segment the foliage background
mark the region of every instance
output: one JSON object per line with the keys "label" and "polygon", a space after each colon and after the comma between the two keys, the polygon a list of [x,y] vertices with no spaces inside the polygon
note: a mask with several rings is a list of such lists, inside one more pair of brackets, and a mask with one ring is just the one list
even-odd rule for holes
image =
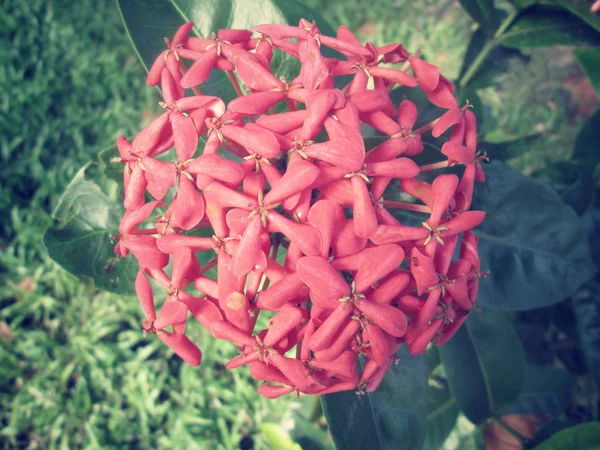
{"label": "foliage background", "polygon": [[[51,222],[50,214],[64,188],[82,164],[123,134],[131,136],[157,112],[155,91],[145,86],[145,74],[126,36],[113,0],[30,0],[5,0],[0,15],[0,224],[0,442],[3,448],[296,448],[322,448],[332,445],[318,407],[311,398],[268,401],[257,395],[246,371],[224,371],[223,362],[236,354],[231,345],[199,337],[205,357],[199,369],[186,366],[155,341],[143,339],[138,324],[141,316],[135,299],[103,293],[66,273],[49,259],[40,239]],[[579,128],[598,106],[597,98],[567,46],[525,50],[521,56],[502,61],[505,70],[477,92],[483,101],[484,131],[503,139],[535,134],[534,142],[509,161],[514,168],[552,180],[553,174],[538,172],[552,163],[569,160]],[[456,1],[420,0],[327,1],[303,0],[335,26],[345,24],[373,43],[402,42],[408,49],[418,48],[450,78],[457,78],[475,24]],[[598,399],[585,364],[573,309],[569,303],[519,314],[521,338],[540,359],[568,369],[576,378],[561,419],[571,424],[598,419]],[[461,419],[446,445],[457,447],[473,429]]]}

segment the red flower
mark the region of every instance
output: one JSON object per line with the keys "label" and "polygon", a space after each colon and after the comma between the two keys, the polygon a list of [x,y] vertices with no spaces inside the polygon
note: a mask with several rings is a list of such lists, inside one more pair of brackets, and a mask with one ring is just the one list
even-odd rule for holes
{"label": "red flower", "polygon": [[[147,83],[162,86],[165,111],[131,140],[118,138],[119,161],[124,163],[125,213],[120,226],[116,253],[123,258],[132,253],[141,266],[134,286],[144,315],[143,330],[155,334],[190,365],[200,364],[201,350],[185,335],[189,313],[216,338],[231,341],[241,353],[226,364],[228,370],[248,364],[252,377],[264,383],[257,390],[269,399],[290,393],[322,394],[357,388],[359,393],[375,390],[394,361],[395,352],[405,344],[411,354],[423,353],[432,341],[439,345],[452,337],[473,307],[482,275],[474,229],[486,217],[483,211],[470,211],[475,181],[484,179],[481,163],[486,156],[477,154],[476,118],[467,105],[460,108],[453,96],[453,86],[435,66],[407,52],[401,44],[362,45],[344,25],[335,37],[324,36],[314,24],[301,19],[299,26],[261,25],[252,30],[221,30],[210,39],[187,37],[191,22],[180,29],[150,70]],[[418,107],[408,99],[394,106],[388,92],[396,85],[423,90],[432,103],[447,110],[438,119],[415,130]],[[202,95],[199,90],[213,69],[226,71],[239,97],[226,104],[219,98]],[[271,69],[274,53],[282,51],[300,60],[300,70],[291,82],[276,77]],[[444,141],[438,163],[419,166],[412,157],[424,151],[421,135],[430,131],[433,137]],[[465,165],[462,175],[434,173],[431,184],[422,180],[422,175],[451,165]],[[387,137],[370,149],[361,132],[368,125]],[[167,290],[159,314],[148,276]],[[421,216],[421,223],[400,222],[393,210],[404,209]],[[354,74],[352,82],[342,90],[334,89],[334,76]],[[260,311],[274,312],[266,329],[255,330]],[[346,59],[325,58],[320,51],[323,45],[338,50]],[[209,263],[201,267],[198,256],[202,251],[214,254]],[[390,198],[389,186],[399,185],[401,198]],[[191,285],[201,293],[195,297],[188,292]],[[187,87],[193,87],[195,96],[185,96]],[[365,358],[364,369],[359,372],[358,359]],[[188,70],[181,59],[194,61]],[[147,202],[146,192],[157,200]],[[295,358],[287,353],[296,346]]]}

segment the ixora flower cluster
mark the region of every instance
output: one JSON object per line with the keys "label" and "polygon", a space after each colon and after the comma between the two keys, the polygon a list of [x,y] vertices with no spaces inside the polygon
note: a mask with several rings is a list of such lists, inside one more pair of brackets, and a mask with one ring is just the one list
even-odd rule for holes
{"label": "ixora flower cluster", "polygon": [[[187,36],[194,24],[183,24],[149,71],[148,84],[162,87],[164,112],[129,142],[123,135],[118,139],[119,161],[124,163],[125,209],[115,250],[120,257],[132,253],[141,266],[134,286],[145,315],[144,332],[154,334],[190,365],[201,363],[201,351],[185,334],[189,312],[216,338],[230,340],[241,354],[227,363],[229,370],[247,364],[253,377],[264,382],[257,390],[270,399],[290,392],[320,394],[356,389],[361,392],[376,390],[402,344],[413,354],[420,354],[434,340],[437,346],[449,340],[465,320],[475,300],[481,275],[476,236],[470,231],[484,220],[485,212],[469,211],[475,180],[484,181],[480,155],[476,155],[476,119],[467,106],[460,107],[453,95],[453,85],[432,65],[397,44],[382,46],[364,45],[343,25],[335,38],[322,35],[315,24],[302,20],[298,26],[262,25],[251,30],[221,30],[210,39]],[[395,107],[388,94],[396,85],[422,89],[432,103],[448,110],[434,122],[413,131],[419,111],[408,99]],[[423,152],[422,134],[431,132],[437,138],[451,128],[450,137],[442,147],[443,161],[419,167],[410,157]],[[203,95],[200,89],[214,70],[226,73],[239,96],[227,104],[220,98]],[[302,63],[297,78],[287,81],[272,74],[273,53],[283,52]],[[390,212],[391,208],[423,213],[422,226],[404,226]],[[418,178],[421,173],[460,164],[465,166],[464,175],[441,174],[430,184]],[[360,130],[367,125],[389,137],[367,152]],[[391,183],[415,200],[407,203],[384,199],[383,194]],[[158,316],[149,278],[167,289]],[[273,313],[266,330],[254,330],[261,310]],[[333,87],[336,76],[352,76],[344,90]],[[325,46],[336,50],[341,58],[325,58],[320,51]],[[199,264],[200,251],[217,254],[205,266]],[[217,280],[206,277],[207,270],[216,266]],[[362,372],[357,368],[360,355],[366,357]],[[171,161],[161,155],[175,147]],[[202,294],[189,294],[191,284]],[[163,202],[175,189],[169,205]],[[152,221],[161,206],[165,212]]]}

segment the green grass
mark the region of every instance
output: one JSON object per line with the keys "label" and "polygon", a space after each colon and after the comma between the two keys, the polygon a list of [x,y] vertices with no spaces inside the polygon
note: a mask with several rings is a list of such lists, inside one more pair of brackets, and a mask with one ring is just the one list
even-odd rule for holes
{"label": "green grass", "polygon": [[[0,175],[0,213],[3,218],[0,233],[0,427],[0,448],[197,448],[234,449],[251,438],[256,449],[277,447],[271,435],[260,428],[270,421],[298,436],[299,429],[320,432],[307,422],[314,405],[308,396],[298,402],[292,397],[269,402],[258,395],[246,369],[223,371],[223,363],[236,354],[232,345],[211,339],[199,326],[192,325],[192,332],[203,349],[204,359],[200,368],[189,368],[151,336],[144,340],[138,323],[143,319],[136,300],[102,293],[68,275],[47,258],[40,238],[50,222],[49,214],[61,192],[78,168],[122,133],[132,137],[156,106],[155,90],[145,87],[144,73],[124,33],[113,1],[6,0],[0,13]],[[343,23],[358,31],[359,38],[381,44],[400,40],[411,53],[418,48],[450,78],[457,76],[473,25],[455,1],[425,0],[417,4],[407,0],[364,2],[305,0],[336,26]],[[536,51],[529,66],[513,61],[510,73],[499,79],[497,86],[479,92],[493,115],[498,132],[510,137],[543,127],[544,143],[512,163],[526,172],[568,155],[580,118],[568,118],[570,100],[552,70],[551,54]]]}

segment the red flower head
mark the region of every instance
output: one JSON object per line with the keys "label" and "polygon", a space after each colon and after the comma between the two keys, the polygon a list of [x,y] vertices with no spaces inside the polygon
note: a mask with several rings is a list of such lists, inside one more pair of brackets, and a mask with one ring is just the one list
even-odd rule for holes
{"label": "red flower head", "polygon": [[[461,107],[453,96],[453,86],[436,67],[397,43],[379,47],[362,43],[343,25],[335,38],[323,35],[314,23],[301,20],[299,25],[260,25],[251,30],[220,30],[209,39],[188,36],[194,24],[183,24],[149,71],[148,85],[161,85],[164,111],[132,140],[118,138],[119,162],[124,163],[125,209],[116,251],[121,258],[131,253],[141,266],[134,286],[144,314],[143,331],[154,334],[190,365],[200,365],[201,351],[185,334],[189,313],[216,338],[231,341],[241,354],[227,363],[229,370],[247,364],[253,377],[263,383],[257,390],[268,399],[291,393],[323,394],[352,389],[370,392],[378,387],[401,345],[413,354],[423,353],[431,342],[440,345],[452,337],[473,307],[482,274],[474,229],[484,220],[485,212],[470,210],[475,182],[485,180],[481,164],[487,158],[477,153],[476,119],[468,104]],[[410,99],[394,105],[388,93],[393,89],[421,89],[432,103],[447,110],[437,119],[416,129],[420,111]],[[238,96],[228,103],[200,92],[213,70],[226,71]],[[273,74],[271,62],[278,51],[298,59],[301,68],[290,82]],[[444,140],[431,164],[416,163],[431,138]],[[379,135],[379,145],[369,146],[360,133],[368,127]],[[257,330],[256,321],[263,310],[273,313],[266,329]],[[343,59],[323,57],[322,46],[335,49]],[[336,88],[337,76],[352,75],[351,82],[341,89]],[[150,278],[167,290],[153,294]],[[443,171],[457,165],[460,175]],[[365,358],[364,369],[359,373],[358,358]],[[421,219],[404,219],[403,210]],[[154,301],[163,298],[158,315]],[[296,347],[295,358],[287,352]]]}

